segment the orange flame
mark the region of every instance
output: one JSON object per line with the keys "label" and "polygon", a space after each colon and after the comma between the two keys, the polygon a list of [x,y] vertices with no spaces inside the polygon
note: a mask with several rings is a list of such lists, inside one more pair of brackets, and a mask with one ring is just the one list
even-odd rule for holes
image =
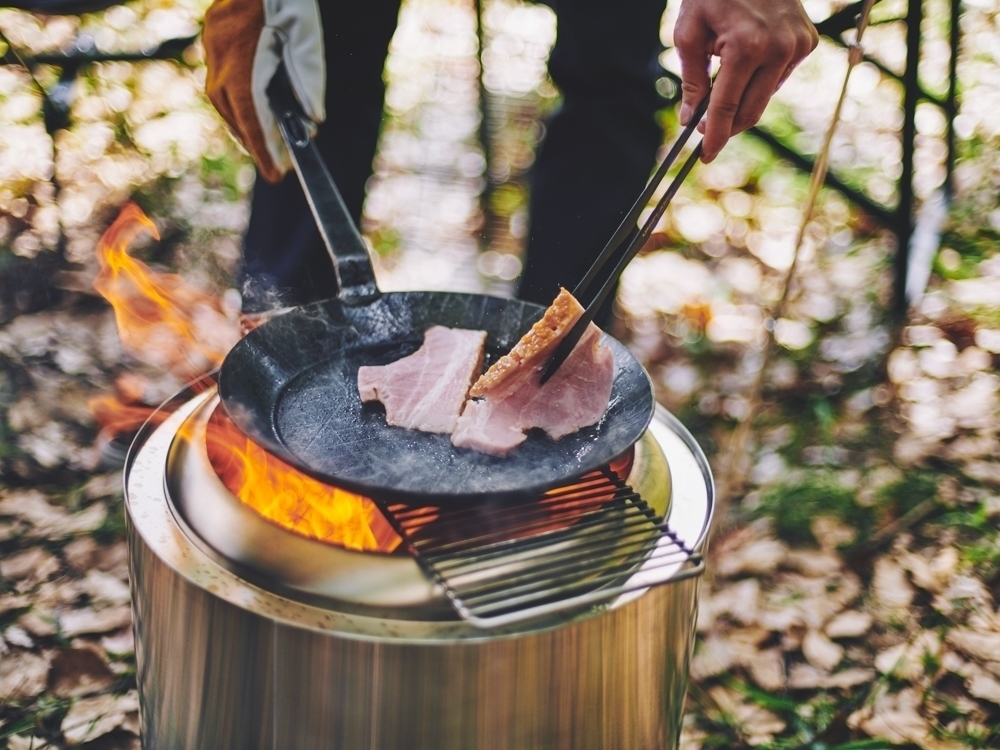
{"label": "orange flame", "polygon": [[142,361],[185,378],[199,375],[218,365],[240,337],[239,323],[224,312],[218,298],[193,288],[180,275],[155,272],[145,264],[128,255],[127,249],[144,231],[159,239],[155,224],[133,203],[129,202],[99,241],[96,252],[100,270],[94,282],[95,289],[108,300],[115,312],[119,333],[123,346]]}
{"label": "orange flame", "polygon": [[370,499],[320,482],[305,475],[268,453],[244,436],[218,409],[208,424],[208,454],[213,467],[226,486],[245,503],[266,518],[303,536],[354,550],[392,552],[402,541]]}
{"label": "orange flame", "polygon": [[[179,275],[156,272],[127,254],[127,249],[144,231],[159,239],[154,223],[134,204],[128,202],[97,245],[97,257],[101,268],[94,282],[95,289],[113,306],[123,347],[145,363],[185,379],[201,375],[218,365],[241,336],[240,323],[226,314],[217,298],[193,288]],[[208,449],[213,466],[226,486],[240,499],[268,519],[299,534],[352,549],[391,552],[401,541],[371,500],[315,481],[275,458],[250,441],[228,419],[213,417],[208,434]],[[102,429],[101,440],[138,428],[153,411],[143,403],[142,378],[121,377],[115,382],[117,394],[94,398],[89,405]]]}

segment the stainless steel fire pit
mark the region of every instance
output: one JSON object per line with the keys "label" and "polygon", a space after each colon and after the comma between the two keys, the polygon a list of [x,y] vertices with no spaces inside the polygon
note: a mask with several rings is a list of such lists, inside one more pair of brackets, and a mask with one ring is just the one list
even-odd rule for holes
{"label": "stainless steel fire pit", "polygon": [[[436,584],[408,555],[351,552],[305,539],[264,522],[231,495],[209,469],[197,431],[213,408],[214,389],[190,399],[159,426],[139,436],[126,469],[126,500],[144,747],[148,750],[226,748],[452,750],[475,748],[634,750],[676,747],[694,632],[698,578],[692,577],[620,595],[610,601],[564,614],[483,630],[459,619]],[[703,547],[714,504],[711,478],[701,450],[676,419],[661,409],[639,446],[628,482],[661,513],[670,500],[668,523],[674,534],[695,551]],[[631,579],[644,584],[640,567]]]}

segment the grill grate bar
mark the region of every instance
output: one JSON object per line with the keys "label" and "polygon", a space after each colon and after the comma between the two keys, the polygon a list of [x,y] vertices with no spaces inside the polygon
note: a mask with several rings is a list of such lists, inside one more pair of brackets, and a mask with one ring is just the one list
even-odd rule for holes
{"label": "grill grate bar", "polygon": [[702,558],[685,544],[631,487],[608,469],[586,475],[575,483],[548,491],[540,498],[453,508],[413,507],[401,504],[378,504],[424,570],[442,586],[460,617],[477,627],[497,627],[595,605],[638,590],[700,574],[704,566]]}
{"label": "grill grate bar", "polygon": [[[505,592],[503,599],[497,595],[477,597],[464,596],[462,600],[464,605],[479,616],[497,612],[505,612],[517,609],[525,605],[548,600],[555,595],[576,591],[590,591],[597,585],[619,580],[622,574],[621,570],[612,570],[606,573],[581,581],[578,575],[550,581],[553,587],[546,589],[521,587]],[[683,556],[657,562],[658,566],[673,566],[687,557]],[[562,583],[563,579],[571,582]]]}
{"label": "grill grate bar", "polygon": [[463,565],[482,561],[486,562],[511,553],[521,553],[534,549],[549,547],[568,537],[588,535],[588,541],[597,546],[603,541],[621,539],[623,532],[647,536],[650,530],[648,520],[643,517],[625,516],[620,518],[608,518],[591,522],[583,521],[574,528],[542,533],[534,537],[485,543],[481,546],[464,548],[452,554],[439,552],[435,550],[424,552],[423,545],[414,545],[430,560],[441,560],[439,566],[444,570],[456,565]]}
{"label": "grill grate bar", "polygon": [[[614,580],[632,567],[624,562],[603,569],[593,565],[581,570],[565,568],[562,575],[551,575],[544,580],[537,577],[522,576],[502,581],[491,582],[477,588],[474,585],[463,591],[463,599],[468,605],[481,604],[497,601],[504,596],[513,596],[525,594],[538,594],[547,590],[546,587],[563,588],[563,584],[571,584],[589,586],[596,580]],[[652,554],[644,562],[660,565],[673,564],[687,558],[685,551],[679,549],[667,554]]]}
{"label": "grill grate bar", "polygon": [[[497,563],[515,557],[519,559],[542,557],[549,561],[558,561],[564,558],[583,559],[599,557],[602,552],[611,555],[628,550],[649,541],[650,525],[635,519],[631,522],[615,524],[609,521],[594,533],[589,529],[577,535],[571,529],[563,532],[560,538],[555,540],[533,540],[519,544],[512,542],[504,543],[504,548],[471,555],[438,557],[434,555],[424,555],[442,572],[455,576],[491,568]],[[571,545],[579,537],[586,541],[585,545]]]}

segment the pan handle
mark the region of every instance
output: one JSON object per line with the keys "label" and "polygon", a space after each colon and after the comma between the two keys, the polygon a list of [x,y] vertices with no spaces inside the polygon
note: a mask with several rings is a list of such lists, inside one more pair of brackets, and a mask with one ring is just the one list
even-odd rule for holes
{"label": "pan handle", "polygon": [[313,124],[305,114],[295,96],[283,61],[267,87],[267,95],[309,206],[321,236],[333,262],[339,285],[338,297],[345,304],[365,304],[380,296],[367,248],[354,223],[311,135]]}

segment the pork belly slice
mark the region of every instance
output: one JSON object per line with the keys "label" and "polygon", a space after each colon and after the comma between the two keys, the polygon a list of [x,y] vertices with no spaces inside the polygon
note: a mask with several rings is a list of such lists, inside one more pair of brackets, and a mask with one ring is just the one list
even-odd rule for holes
{"label": "pork belly slice", "polygon": [[495,394],[510,392],[531,376],[532,372],[540,368],[583,313],[584,309],[569,291],[562,289],[542,317],[517,343],[510,352],[495,363],[475,382],[470,390],[470,396],[476,398],[484,396],[491,392]]}
{"label": "pork belly slice", "polygon": [[[540,428],[556,440],[600,421],[608,408],[615,372],[614,358],[610,347],[601,344],[601,331],[592,323],[564,363],[544,385],[540,384],[541,373],[549,355],[579,317],[583,308],[563,289],[554,305],[508,355],[513,360],[494,372],[504,361],[499,361],[471,389],[472,394],[479,393],[481,399],[468,402],[452,435],[452,444],[499,456],[505,455],[526,439],[528,429]],[[560,299],[565,294],[573,304]]]}
{"label": "pork belly slice", "polygon": [[482,370],[486,332],[434,326],[425,331],[424,343],[415,353],[384,366],[361,366],[358,372],[358,387],[362,402],[380,401],[385,407],[387,424],[428,432],[450,433],[454,430],[471,385]]}

